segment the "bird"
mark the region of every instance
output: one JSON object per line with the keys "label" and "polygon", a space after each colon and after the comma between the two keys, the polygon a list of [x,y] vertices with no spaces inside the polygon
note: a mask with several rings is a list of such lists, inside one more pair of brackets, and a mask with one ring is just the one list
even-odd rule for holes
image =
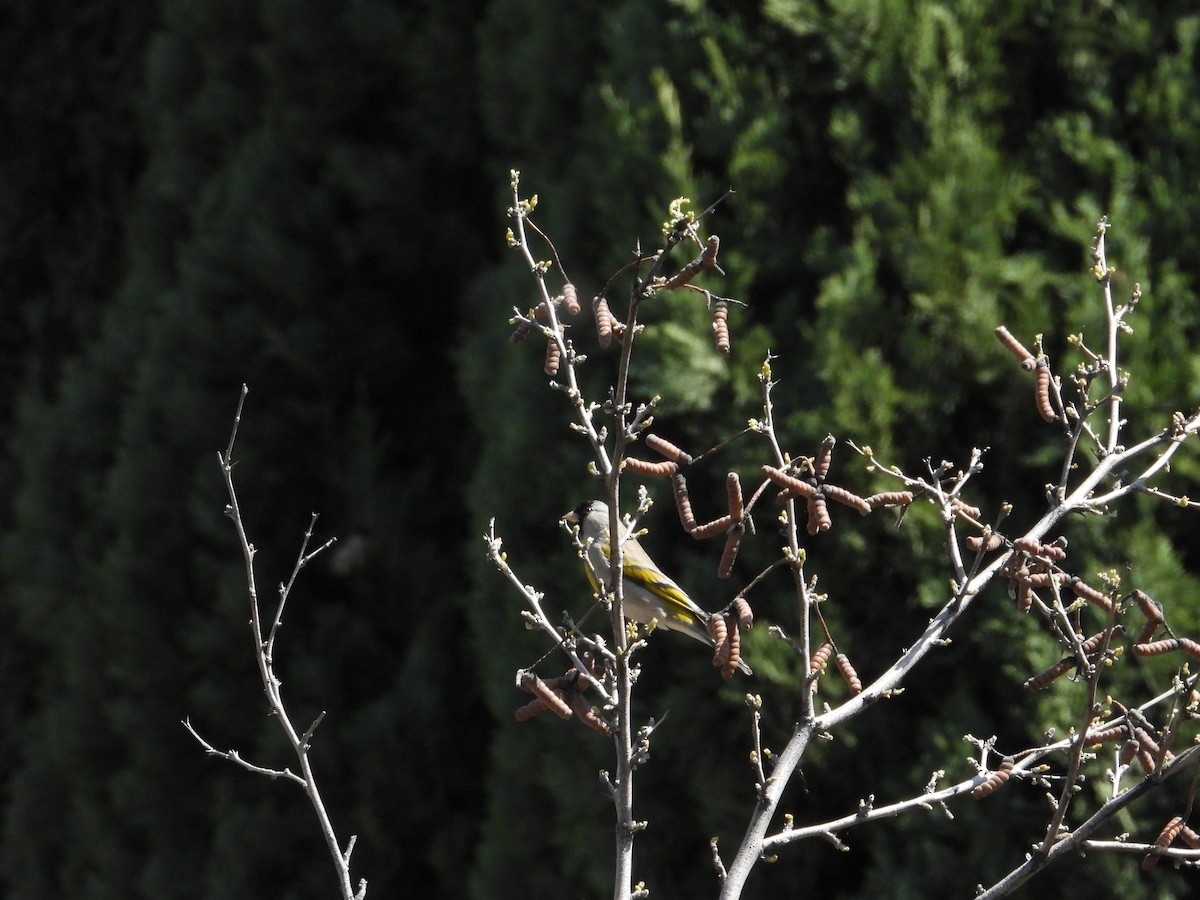
{"label": "bird", "polygon": [[[681,633],[711,647],[716,645],[706,626],[711,616],[696,604],[681,587],[659,568],[635,538],[629,538],[622,545],[623,555],[622,559],[623,611],[626,617],[640,623],[647,624],[653,621],[660,627]],[[563,521],[578,527],[586,555],[585,571],[593,591],[599,592],[601,582],[608,584],[610,572],[609,507],[603,500],[589,500],[562,516]],[[751,669],[739,659],[738,669],[752,675]]]}

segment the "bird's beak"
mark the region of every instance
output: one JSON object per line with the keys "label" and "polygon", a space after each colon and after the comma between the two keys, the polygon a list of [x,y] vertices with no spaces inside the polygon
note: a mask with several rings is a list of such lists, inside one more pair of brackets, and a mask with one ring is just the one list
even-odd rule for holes
{"label": "bird's beak", "polygon": [[575,525],[579,524],[579,517],[574,509],[562,515],[560,520]]}

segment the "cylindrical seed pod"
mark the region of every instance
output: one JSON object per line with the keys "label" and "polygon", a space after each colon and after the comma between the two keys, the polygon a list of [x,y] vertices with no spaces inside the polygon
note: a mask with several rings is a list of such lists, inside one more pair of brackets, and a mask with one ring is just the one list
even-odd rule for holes
{"label": "cylindrical seed pod", "polygon": [[693,460],[691,456],[674,444],[655,434],[648,434],[645,438],[646,446],[654,450],[667,459],[682,465],[690,465]]}
{"label": "cylindrical seed pod", "polygon": [[544,365],[544,370],[545,374],[552,377],[557,375],[559,370],[561,355],[561,350],[557,340],[553,337],[548,337]]}
{"label": "cylindrical seed pod", "polygon": [[572,691],[566,694],[566,699],[572,710],[585,724],[604,735],[611,735],[611,728],[607,722],[597,714],[595,710],[581,694],[576,691]]}
{"label": "cylindrical seed pod", "polygon": [[1162,623],[1164,619],[1163,613],[1161,605],[1143,591],[1136,589],[1132,593],[1133,598],[1148,621],[1157,624]]}
{"label": "cylindrical seed pod", "polygon": [[730,577],[745,529],[744,523],[739,522],[729,532],[719,565],[717,574],[718,578],[725,579]]}
{"label": "cylindrical seed pod", "polygon": [[838,653],[835,659],[837,667],[843,678],[849,687],[852,694],[858,694],[862,692],[863,686],[861,681],[854,668],[845,653]]}
{"label": "cylindrical seed pod", "polygon": [[975,799],[982,799],[991,795],[1007,782],[1013,769],[1015,762],[1012,756],[1005,756],[999,767],[990,774],[987,779],[972,789],[971,796]]}
{"label": "cylindrical seed pod", "polygon": [[719,300],[714,303],[712,318],[712,327],[716,349],[720,352],[726,354],[730,352],[731,348],[730,333],[727,319],[728,315],[727,303],[723,300]]}
{"label": "cylindrical seed pod", "polygon": [[824,484],[821,489],[821,493],[829,499],[854,509],[864,515],[871,512],[871,505],[863,498],[839,486],[830,484]]}
{"label": "cylindrical seed pod", "polygon": [[814,535],[828,531],[832,524],[824,498],[820,496],[809,496],[807,500],[807,530],[810,535]]}
{"label": "cylindrical seed pod", "polygon": [[681,524],[686,532],[691,533],[697,526],[691,505],[685,478],[682,474],[674,474],[672,478],[673,491]]}
{"label": "cylindrical seed pod", "polygon": [[817,455],[814,457],[813,464],[814,475],[819,482],[823,482],[831,465],[832,453],[836,443],[836,439],[831,435],[827,435],[818,449]]}
{"label": "cylindrical seed pod", "polygon": [[718,613],[711,615],[707,623],[707,629],[714,643],[713,667],[722,667],[728,662],[730,650],[728,635],[728,627],[723,615]]}
{"label": "cylindrical seed pod", "polygon": [[1017,597],[1017,605],[1018,611],[1024,614],[1029,612],[1032,607],[1034,597],[1033,590],[1028,580],[1018,580]]}
{"label": "cylindrical seed pod", "polygon": [[1026,680],[1023,685],[1026,691],[1036,691],[1045,688],[1055,680],[1074,668],[1077,662],[1072,658],[1064,658],[1042,672]]}
{"label": "cylindrical seed pod", "polygon": [[1144,624],[1142,629],[1134,643],[1137,644],[1144,644],[1152,642],[1154,636],[1158,629],[1160,623],[1149,621]]}
{"label": "cylindrical seed pod", "polygon": [[1050,399],[1051,372],[1048,364],[1043,360],[1038,363],[1036,372],[1035,389],[1035,400],[1038,411],[1045,422],[1054,422],[1059,418],[1052,405]]}
{"label": "cylindrical seed pod", "polygon": [[1150,643],[1140,643],[1133,646],[1134,653],[1140,656],[1156,656],[1165,654],[1180,649],[1180,639],[1170,638]]}
{"label": "cylindrical seed pod", "polygon": [[520,707],[514,711],[514,716],[517,721],[526,721],[538,715],[547,708],[545,702],[539,698],[535,698],[528,703]]}
{"label": "cylindrical seed pod", "polygon": [[892,491],[874,494],[866,498],[866,502],[872,509],[884,507],[907,506],[913,502],[913,494],[909,491]]}
{"label": "cylindrical seed pod", "polygon": [[570,708],[558,693],[537,676],[529,672],[523,672],[520,681],[520,687],[528,692],[533,694],[545,703],[546,707],[557,714],[561,719],[571,718],[572,712]]}
{"label": "cylindrical seed pod", "polygon": [[817,490],[814,486],[772,466],[764,465],[761,470],[765,476],[780,487],[788,489],[795,495],[807,498],[813,497]]}
{"label": "cylindrical seed pod", "polygon": [[598,341],[601,348],[607,348],[611,343],[613,335],[614,319],[610,310],[607,300],[602,294],[593,299],[593,308],[598,336]]}
{"label": "cylindrical seed pod", "polygon": [[729,657],[721,670],[721,674],[726,680],[730,679],[737,670],[740,662],[740,632],[736,622],[731,620],[728,624],[728,633]]}
{"label": "cylindrical seed pod", "polygon": [[528,336],[532,329],[532,322],[528,320],[517,320],[515,319],[510,321],[515,324],[514,331],[510,334],[509,341],[514,344],[522,343]]}
{"label": "cylindrical seed pod", "polygon": [[1081,580],[1076,579],[1072,579],[1071,584],[1072,591],[1078,596],[1107,612],[1112,609],[1112,600],[1104,593],[1091,587]]}
{"label": "cylindrical seed pod", "polygon": [[969,551],[976,552],[982,550],[985,552],[993,551],[1003,546],[1003,539],[999,534],[993,533],[989,533],[985,541],[984,536],[969,536],[964,540]]}
{"label": "cylindrical seed pod", "polygon": [[1163,850],[1167,849],[1176,839],[1184,827],[1184,817],[1176,816],[1169,820],[1158,836],[1155,842],[1155,849],[1146,854],[1141,864],[1142,869],[1148,871],[1155,868]]}
{"label": "cylindrical seed pod", "polygon": [[565,310],[568,314],[573,316],[579,313],[581,309],[576,288],[573,284],[568,282],[563,286],[563,301]]}
{"label": "cylindrical seed pod", "polygon": [[1123,725],[1117,725],[1091,732],[1087,737],[1087,746],[1097,746],[1104,743],[1113,742],[1122,739],[1128,735],[1128,729]]}
{"label": "cylindrical seed pod", "polygon": [[1190,638],[1179,638],[1180,648],[1195,659],[1200,659],[1200,643]]}
{"label": "cylindrical seed pod", "polygon": [[735,472],[729,472],[726,479],[727,495],[729,515],[738,520],[742,519],[744,511],[743,498],[739,475]]}
{"label": "cylindrical seed pod", "polygon": [[813,655],[810,661],[809,668],[810,688],[812,692],[816,691],[818,678],[825,670],[833,651],[833,643],[826,641],[820,645]]}
{"label": "cylindrical seed pod", "polygon": [[950,499],[951,508],[956,511],[977,520],[982,517],[981,510],[977,507],[968,504],[957,496]]}
{"label": "cylindrical seed pod", "polygon": [[753,613],[749,603],[745,598],[738,597],[733,603],[732,608],[732,613],[737,622],[741,630],[748,631],[752,629],[754,620]]}
{"label": "cylindrical seed pod", "polygon": [[1005,326],[1000,326],[995,329],[995,334],[1000,341],[1021,364],[1022,368],[1028,371],[1035,367],[1036,361],[1033,356],[1008,330]]}
{"label": "cylindrical seed pod", "polygon": [[730,516],[726,515],[696,528],[691,531],[691,536],[697,540],[704,540],[723,533],[731,528],[735,520]]}
{"label": "cylindrical seed pod", "polygon": [[623,466],[630,471],[640,474],[657,477],[670,477],[678,474],[678,464],[669,460],[658,462],[654,462],[632,457],[626,457],[623,461]]}

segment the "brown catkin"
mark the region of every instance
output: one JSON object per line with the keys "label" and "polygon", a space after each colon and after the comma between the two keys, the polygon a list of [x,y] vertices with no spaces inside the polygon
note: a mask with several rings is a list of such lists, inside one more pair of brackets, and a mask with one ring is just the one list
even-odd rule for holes
{"label": "brown catkin", "polygon": [[739,475],[735,472],[729,472],[726,479],[727,495],[729,515],[738,520],[742,519],[744,511],[743,498]]}
{"label": "brown catkin", "polygon": [[1000,326],[995,329],[995,334],[1000,341],[1021,364],[1022,368],[1028,371],[1033,369],[1036,363],[1033,356],[1005,326]]}
{"label": "brown catkin", "polygon": [[713,667],[724,667],[729,658],[728,629],[724,616],[718,613],[710,616],[707,625],[708,632],[713,640],[714,646]]}
{"label": "brown catkin", "polygon": [[730,516],[726,515],[700,526],[695,527],[690,533],[693,538],[697,540],[704,540],[725,532],[733,525],[735,520]]}
{"label": "brown catkin", "polygon": [[779,486],[790,490],[793,494],[807,498],[813,497],[816,493],[815,487],[781,470],[765,464],[762,468],[762,473],[770,480]]}
{"label": "brown catkin", "polygon": [[730,333],[728,323],[728,310],[726,301],[719,300],[714,303],[712,315],[712,327],[716,349],[722,353],[729,353],[731,348]]}
{"label": "brown catkin", "polygon": [[614,320],[607,301],[602,294],[593,299],[593,309],[598,335],[598,341],[601,348],[607,348],[611,343],[613,335]]}
{"label": "brown catkin", "polygon": [[827,435],[823,441],[813,462],[813,468],[814,474],[818,481],[823,481],[827,474],[831,464],[832,454],[834,448],[836,444],[836,439],[831,435]]}
{"label": "brown catkin", "polygon": [[833,650],[833,644],[827,641],[821,644],[819,648],[815,651],[810,661],[809,668],[809,676],[811,680],[811,691],[815,692],[817,688],[817,682],[820,676],[825,670],[829,659]]}
{"label": "brown catkin", "polygon": [[1104,593],[1096,589],[1091,587],[1081,580],[1072,579],[1071,584],[1071,590],[1078,596],[1099,607],[1107,612],[1112,609],[1112,600]]}
{"label": "brown catkin", "polygon": [[678,464],[671,461],[654,462],[632,457],[626,457],[623,462],[623,466],[630,471],[639,474],[657,477],[670,477],[678,474]]}
{"label": "brown catkin", "polygon": [[848,490],[832,484],[824,484],[821,489],[823,495],[829,499],[856,510],[864,515],[871,512],[871,504],[865,499]]}
{"label": "brown catkin", "polygon": [[515,710],[514,714],[517,721],[526,721],[538,715],[547,708],[545,702],[539,698],[536,698]]}
{"label": "brown catkin", "polygon": [[1165,654],[1180,649],[1180,639],[1170,638],[1150,643],[1140,643],[1133,646],[1133,652],[1140,656],[1156,656]]}
{"label": "brown catkin", "polygon": [[611,735],[611,728],[607,722],[597,714],[595,710],[587,700],[577,691],[571,691],[566,694],[566,699],[572,710],[585,724],[604,735]]}
{"label": "brown catkin", "polygon": [[539,698],[548,708],[564,719],[571,717],[572,711],[559,693],[554,690],[539,677],[526,671],[522,676],[520,682],[520,687]]}
{"label": "brown catkin", "polygon": [[828,531],[832,524],[824,498],[820,496],[809,496],[807,500],[807,531],[811,536]]}
{"label": "brown catkin", "polygon": [[747,600],[739,597],[733,602],[732,609],[733,616],[737,621],[740,629],[747,631],[752,630],[754,619],[752,610]]}
{"label": "brown catkin", "polygon": [[655,451],[667,459],[682,465],[690,465],[693,460],[691,456],[674,444],[655,434],[648,434],[645,438],[646,446]]}
{"label": "brown catkin", "polygon": [[685,476],[676,473],[672,478],[673,491],[680,520],[684,530],[690,533],[698,526],[691,506]]}
{"label": "brown catkin", "polygon": [[1064,658],[1044,671],[1026,680],[1023,685],[1026,690],[1033,691],[1041,690],[1075,667],[1076,661],[1072,658]]}
{"label": "brown catkin", "polygon": [[998,549],[1004,544],[1003,539],[998,533],[990,533],[985,540],[983,536],[969,536],[964,540],[969,551],[976,552],[981,550],[988,552]]}
{"label": "brown catkin", "polygon": [[1132,593],[1133,598],[1148,621],[1157,624],[1163,623],[1164,619],[1162,608],[1159,604],[1143,591],[1136,589]]}
{"label": "brown catkin", "polygon": [[564,307],[567,313],[572,316],[578,314],[581,309],[576,288],[573,284],[568,282],[563,286],[563,299]]}
{"label": "brown catkin", "polygon": [[950,499],[951,507],[957,512],[961,513],[974,519],[979,519],[982,514],[980,509],[967,503],[956,496]]}
{"label": "brown catkin", "polygon": [[740,662],[740,632],[736,622],[730,622],[728,628],[729,657],[721,670],[722,677],[729,680],[737,670]]}
{"label": "brown catkin", "polygon": [[909,491],[893,491],[874,494],[866,498],[866,501],[872,509],[884,507],[907,506],[911,504],[913,500],[913,494]]}
{"label": "brown catkin", "polygon": [[527,338],[531,331],[533,322],[526,320],[521,321],[517,321],[514,330],[510,335],[509,342],[516,344],[522,343]]}
{"label": "brown catkin", "polygon": [[1195,659],[1200,659],[1200,643],[1190,638],[1179,638],[1180,649],[1187,653]]}
{"label": "brown catkin", "polygon": [[858,694],[862,692],[863,686],[861,681],[857,673],[845,653],[838,653],[835,659],[837,667],[853,694]]}
{"label": "brown catkin", "polygon": [[1088,734],[1087,739],[1087,746],[1092,746],[1123,739],[1129,733],[1127,728],[1123,725],[1117,725],[1095,731]]}
{"label": "brown catkin", "polygon": [[544,371],[547,376],[556,376],[559,370],[561,355],[561,349],[557,340],[553,337],[548,337],[544,365]]}
{"label": "brown catkin", "polygon": [[1183,817],[1177,816],[1168,821],[1158,836],[1155,842],[1155,849],[1151,850],[1143,859],[1141,865],[1143,870],[1152,870],[1157,864],[1163,850],[1167,849],[1173,843],[1185,826]]}
{"label": "brown catkin", "polygon": [[730,577],[739,550],[741,539],[745,530],[745,526],[739,522],[734,528],[729,531],[724,549],[720,560],[717,574],[718,578],[725,579]]}
{"label": "brown catkin", "polygon": [[1058,420],[1058,416],[1051,403],[1050,398],[1051,373],[1048,365],[1044,360],[1039,362],[1036,372],[1035,389],[1035,400],[1038,411],[1045,422],[1053,422]]}
{"label": "brown catkin", "polygon": [[1029,612],[1032,607],[1034,596],[1032,587],[1027,580],[1018,580],[1017,599],[1017,605],[1018,611],[1024,614]]}
{"label": "brown catkin", "polygon": [[1007,782],[1013,769],[1015,762],[1011,756],[1004,758],[998,768],[991,773],[986,780],[975,787],[971,792],[971,796],[975,799],[987,798]]}

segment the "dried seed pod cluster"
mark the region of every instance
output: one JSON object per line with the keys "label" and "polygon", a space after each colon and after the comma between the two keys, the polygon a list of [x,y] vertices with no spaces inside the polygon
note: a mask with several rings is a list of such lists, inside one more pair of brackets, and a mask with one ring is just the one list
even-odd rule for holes
{"label": "dried seed pod cluster", "polygon": [[[1078,667],[1079,663],[1078,655],[1072,653],[1040,673],[1031,677],[1025,681],[1024,688],[1029,691],[1041,690],[1060,677]],[[1108,634],[1106,630],[1093,635],[1081,643],[1081,650],[1089,665],[1096,665],[1100,660],[1099,650],[1104,645],[1105,639]]]}
{"label": "dried seed pod cluster", "polygon": [[907,491],[887,492],[864,498],[844,488],[826,481],[836,441],[831,434],[823,441],[814,458],[802,460],[785,469],[764,465],[761,470],[765,477],[782,489],[778,497],[779,502],[784,503],[790,499],[799,497],[805,500],[807,520],[807,532],[812,536],[831,529],[832,523],[826,500],[831,500],[865,515],[869,513],[877,506],[903,506],[912,502],[912,493]]}
{"label": "dried seed pod cluster", "polygon": [[994,793],[1008,781],[1015,764],[1014,758],[1006,755],[1001,762],[1000,766],[989,775],[987,779],[972,789],[971,796],[975,799],[983,799]]}
{"label": "dried seed pod cluster", "polygon": [[1053,379],[1048,358],[1044,355],[1036,356],[1031,352],[1003,326],[995,328],[995,334],[1001,343],[1020,363],[1023,370],[1035,372],[1035,405],[1041,418],[1048,423],[1058,421],[1060,417],[1054,406],[1051,396],[1051,390]]}
{"label": "dried seed pod cluster", "polygon": [[587,681],[581,677],[577,669],[571,668],[564,675],[546,681],[530,671],[522,671],[518,678],[518,686],[528,693],[533,694],[535,699],[515,711],[515,718],[519,721],[525,721],[536,716],[546,709],[565,719],[576,716],[588,726],[605,735],[611,734],[611,727],[584,698],[583,693],[587,687]]}
{"label": "dried seed pod cluster", "polygon": [[691,464],[693,458],[671,442],[654,434],[648,434],[645,438],[646,445],[666,458],[661,462],[652,462],[631,457],[625,457],[623,465],[631,471],[649,476],[664,477],[676,476],[681,467]]}
{"label": "dried seed pod cluster", "polygon": [[[1002,574],[1009,579],[1011,588],[1017,599],[1018,609],[1024,613],[1031,609],[1036,590],[1041,589],[1059,590],[1065,587],[1079,597],[1106,613],[1112,609],[1113,600],[1109,595],[1090,586],[1077,577],[1065,572],[1059,565],[1066,557],[1067,542],[1063,536],[1052,542],[1046,543],[1028,538],[1019,538],[1013,541],[1014,552],[1005,565]],[[976,544],[973,549],[978,549],[983,544]]]}
{"label": "dried seed pod cluster", "polygon": [[[738,621],[742,618],[737,612],[736,608],[728,613],[714,613],[709,619],[707,627],[714,644],[713,666],[719,668],[723,678],[730,679],[738,669],[741,657],[740,653],[741,627]],[[744,605],[748,614],[749,607],[744,599],[737,601]],[[752,614],[749,619],[752,625]]]}
{"label": "dried seed pod cluster", "polygon": [[[698,541],[726,534],[726,541],[718,567],[718,578],[726,578],[730,576],[745,530],[745,508],[741,488],[740,477],[735,473],[729,473],[726,478],[728,513],[703,524],[697,522],[692,506],[685,477],[676,470],[670,472],[677,512],[684,531]],[[648,445],[683,465],[691,463],[692,458],[677,447],[651,434],[646,440]]]}

